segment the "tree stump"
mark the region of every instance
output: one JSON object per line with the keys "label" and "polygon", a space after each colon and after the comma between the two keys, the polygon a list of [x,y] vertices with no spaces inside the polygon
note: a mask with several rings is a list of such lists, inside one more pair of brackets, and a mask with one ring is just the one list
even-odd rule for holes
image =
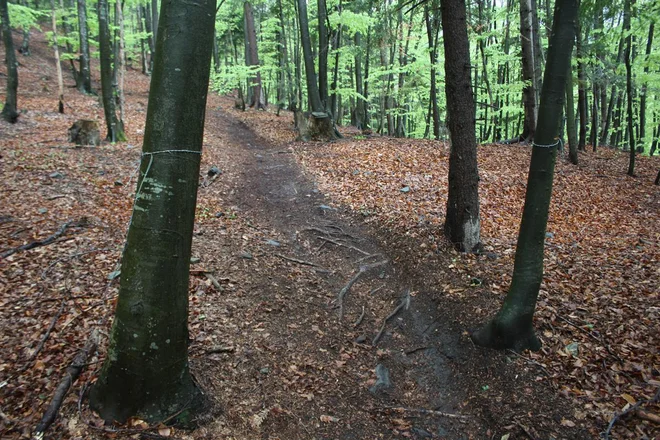
{"label": "tree stump", "polygon": [[69,137],[69,141],[81,146],[84,145],[92,145],[96,146],[100,145],[100,135],[98,123],[93,120],[78,120],[68,129]]}
{"label": "tree stump", "polygon": [[327,141],[336,139],[337,137],[334,125],[331,117],[327,113],[307,112],[300,112],[298,111],[294,113],[296,124],[299,134],[299,139],[303,141]]}

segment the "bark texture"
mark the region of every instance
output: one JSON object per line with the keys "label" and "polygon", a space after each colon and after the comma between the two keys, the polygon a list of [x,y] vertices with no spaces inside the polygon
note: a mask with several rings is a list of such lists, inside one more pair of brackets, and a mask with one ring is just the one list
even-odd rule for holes
{"label": "bark texture", "polygon": [[533,317],[543,273],[544,244],[551,197],[555,163],[559,144],[559,126],[566,89],[566,81],[575,34],[578,6],[578,0],[557,0],[545,74],[544,78],[536,132],[529,172],[525,202],[517,244],[512,281],[506,298],[499,312],[491,322],[471,335],[476,344],[493,348],[521,351],[527,349],[538,350],[541,345],[533,329]]}
{"label": "bark texture", "polygon": [[112,142],[125,141],[126,139],[124,132],[123,123],[117,116],[115,98],[113,88],[113,53],[108,18],[108,4],[107,0],[98,0],[98,7],[99,35],[99,45],[101,72],[101,80],[102,98],[107,129],[107,133],[106,140]]}
{"label": "bark texture", "polygon": [[2,21],[2,28],[3,40],[5,48],[5,56],[7,71],[6,99],[1,114],[2,118],[7,122],[14,123],[17,121],[19,115],[17,109],[17,98],[18,78],[17,61],[14,47],[8,11],[7,0],[0,0],[0,18]]}
{"label": "bark texture", "polygon": [[87,21],[87,15],[86,0],[77,0],[78,21],[79,27],[79,39],[80,49],[79,64],[80,69],[79,73],[80,77],[79,86],[79,91],[88,94],[92,94],[91,82],[90,59],[89,39]]}
{"label": "bark texture", "polygon": [[162,4],[158,48],[150,90],[141,169],[132,217],[122,261],[120,290],[107,356],[98,381],[91,390],[90,405],[106,420],[123,422],[133,416],[156,423],[178,413],[175,420],[185,424],[200,402],[200,393],[192,381],[188,364],[188,291],[190,258],[210,68],[215,10],[215,0],[164,0]]}
{"label": "bark texture", "polygon": [[449,182],[447,208],[444,231],[449,240],[461,251],[476,252],[480,247],[480,227],[478,185],[478,172],[475,127],[475,109],[470,78],[470,64],[469,43],[467,31],[465,0],[441,0],[441,11],[444,36],[446,86],[445,87],[451,144],[449,163]]}

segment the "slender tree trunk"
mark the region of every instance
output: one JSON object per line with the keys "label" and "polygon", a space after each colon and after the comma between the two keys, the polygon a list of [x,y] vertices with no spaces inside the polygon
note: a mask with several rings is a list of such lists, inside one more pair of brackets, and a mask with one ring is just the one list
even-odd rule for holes
{"label": "slender tree trunk", "polygon": [[[140,48],[141,62],[142,74],[147,75],[149,70],[148,67],[146,51],[145,42],[145,38],[140,38]],[[142,34],[145,32],[144,28],[144,24],[142,15],[142,9],[139,5],[135,8],[137,16],[137,28],[139,33]]]}
{"label": "slender tree trunk", "polygon": [[364,96],[362,69],[361,70],[362,62],[362,41],[361,34],[359,31],[354,34],[355,55],[354,59],[355,67],[355,89],[358,96],[356,96],[355,123],[356,127],[361,130],[366,128],[365,121],[365,110],[364,101],[361,96]]}
{"label": "slender tree trunk", "polygon": [[118,24],[118,31],[117,52],[115,57],[116,75],[116,93],[118,105],[119,120],[123,128],[125,99],[124,92],[125,64],[125,47],[124,24],[122,1],[118,0],[115,4],[116,21]]}
{"label": "slender tree trunk", "polygon": [[[639,144],[644,150],[646,133],[646,109],[648,86],[646,79],[643,83],[640,94],[639,126],[640,135]],[[648,32],[646,52],[646,64],[644,68],[645,76],[648,76],[649,72],[650,57],[652,52],[652,48],[654,33],[654,22],[651,21]]]}
{"label": "slender tree trunk", "polygon": [[287,83],[288,99],[289,103],[288,107],[291,111],[295,106],[296,97],[293,88],[293,83],[289,59],[288,46],[288,41],[286,35],[286,27],[284,17],[284,13],[282,5],[282,0],[277,0],[280,24],[281,46],[282,57],[286,74]]}
{"label": "slender tree trunk", "polygon": [[586,147],[587,122],[588,118],[587,111],[586,75],[584,62],[582,61],[584,55],[582,45],[582,26],[578,25],[576,45],[578,61],[577,59],[578,79],[578,100],[579,122],[579,132],[578,151],[585,151]]}
{"label": "slender tree trunk", "polygon": [[538,57],[536,39],[535,31],[539,28],[534,25],[535,12],[535,0],[520,0],[520,9],[521,42],[522,54],[522,72],[523,80],[527,83],[523,89],[524,123],[521,140],[530,141],[534,139],[538,109],[538,102],[537,98],[538,88],[537,78],[539,66],[537,64]]}
{"label": "slender tree trunk", "polygon": [[80,47],[79,64],[79,69],[80,81],[78,81],[79,91],[86,94],[92,94],[90,61],[89,36],[87,21],[87,15],[86,0],[77,0],[78,21],[79,29],[79,43]]}
{"label": "slender tree trunk", "polygon": [[64,88],[62,72],[60,60],[57,26],[56,8],[54,0],[51,0],[51,20],[53,35],[53,43],[55,60],[57,77],[58,81],[58,112],[62,114],[64,113]]}
{"label": "slender tree trunk", "polygon": [[115,97],[113,91],[113,70],[112,65],[114,61],[108,20],[108,5],[107,0],[98,0],[99,41],[99,46],[101,70],[101,82],[102,98],[107,129],[107,133],[106,140],[113,142],[120,142],[126,140],[122,121],[117,118],[116,111]]}
{"label": "slender tree trunk", "polygon": [[[131,416],[153,423],[164,421],[190,423],[196,410],[201,406],[202,398],[191,377],[188,364],[188,291],[190,258],[204,125],[206,100],[210,69],[215,6],[215,0],[190,0],[186,2],[165,0],[162,9],[162,31],[158,38],[158,50],[151,85],[140,176],[127,240],[122,259],[120,288],[107,356],[98,380],[91,389],[90,404],[105,421],[123,423]],[[175,28],[178,32],[164,32]]]}
{"label": "slender tree trunk", "polygon": [[[432,3],[433,11],[425,2],[425,17],[427,32],[427,36],[429,44],[429,54],[431,63],[430,80],[430,97],[432,109],[433,133],[434,139],[438,140],[440,137],[440,126],[439,109],[437,101],[436,67],[437,63],[437,48],[435,44],[436,42],[434,37],[438,23],[436,17],[437,4],[435,0]],[[431,13],[433,13],[433,18],[431,17]]]}
{"label": "slender tree trunk", "polygon": [[[20,53],[24,56],[30,56],[31,52],[30,51],[30,40],[31,34],[29,26],[25,26],[23,30],[23,38],[21,46],[18,51]],[[28,6],[26,0],[21,0],[20,3],[21,5],[26,7]]]}
{"label": "slender tree trunk", "polygon": [[[253,9],[251,3],[246,1],[244,4],[245,28],[246,37],[245,40],[247,44],[246,51],[249,66],[254,66],[259,69],[260,65],[257,43],[255,23]],[[250,82],[250,101],[249,106],[259,109],[265,109],[265,103],[261,75],[260,71],[257,70]]]}
{"label": "slender tree trunk", "polygon": [[578,165],[578,141],[577,128],[575,122],[575,113],[573,89],[573,76],[571,67],[569,64],[569,70],[566,83],[566,121],[567,133],[569,148],[568,147],[569,155],[569,159],[572,164]]}
{"label": "slender tree trunk", "polygon": [[471,94],[469,41],[467,31],[465,0],[441,0],[441,8],[445,55],[446,98],[448,115],[448,125],[451,137],[451,148],[449,160],[449,185],[444,233],[459,251],[478,252],[481,248],[478,185],[479,177],[478,173],[476,139],[475,135],[474,102]]}
{"label": "slender tree trunk", "polygon": [[153,28],[152,23],[152,14],[150,10],[145,6],[141,6],[145,20],[145,28],[147,33],[150,33],[147,41],[148,43],[150,53],[148,71],[151,72],[153,71],[153,65],[155,57],[155,40]]}
{"label": "slender tree trunk", "polygon": [[472,334],[473,341],[479,345],[500,349],[512,349],[519,351],[527,349],[538,350],[541,345],[534,332],[532,321],[543,274],[544,245],[558,145],[559,145],[558,130],[566,89],[566,76],[569,70],[572,47],[575,40],[575,30],[578,8],[578,0],[556,0],[552,36],[549,47],[537,124],[529,172],[525,202],[517,245],[512,279],[508,294],[499,312],[491,322]]}
{"label": "slender tree trunk", "polygon": [[297,0],[300,26],[301,42],[306,75],[305,74],[308,95],[308,99],[310,107],[313,112],[324,113],[324,107],[321,100],[316,78],[314,63],[314,58],[312,53],[311,42],[309,31],[308,18],[306,0]]}
{"label": "slender tree trunk", "polygon": [[8,11],[7,0],[0,0],[0,17],[2,21],[3,40],[5,48],[5,58],[7,70],[7,78],[5,103],[2,110],[1,116],[6,122],[15,123],[19,115],[17,108],[18,70],[17,69],[18,64],[14,48]]}
{"label": "slender tree trunk", "polygon": [[153,34],[154,46],[156,46],[157,36],[159,28],[159,0],[151,0],[151,4],[152,30]]}
{"label": "slender tree trunk", "polygon": [[328,94],[328,56],[329,44],[328,33],[326,24],[327,18],[327,9],[325,0],[317,0],[318,14],[318,23],[319,55],[318,59],[319,71],[319,76],[318,80],[319,84],[319,93],[322,104],[324,108],[328,109],[329,105]]}
{"label": "slender tree trunk", "polygon": [[627,174],[634,177],[636,151],[635,134],[633,127],[634,114],[633,109],[633,95],[632,72],[632,62],[631,58],[632,46],[632,35],[630,32],[632,9],[632,4],[635,0],[625,0],[623,26],[624,32],[627,33],[625,55],[626,77],[627,105],[627,122],[629,141],[630,154],[629,163]]}
{"label": "slender tree trunk", "polygon": [[[333,78],[331,86],[330,99],[330,108],[335,122],[338,123],[338,97],[339,95],[337,91],[339,78],[339,69],[340,55],[339,51],[342,35],[342,25],[340,24],[333,34],[332,41],[332,49],[335,55],[333,73]],[[338,13],[341,18],[342,7],[341,0],[338,9]]]}

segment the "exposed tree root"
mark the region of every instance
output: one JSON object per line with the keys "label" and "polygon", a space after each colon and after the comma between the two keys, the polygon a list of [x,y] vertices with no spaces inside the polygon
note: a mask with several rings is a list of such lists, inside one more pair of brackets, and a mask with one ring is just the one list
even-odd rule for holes
{"label": "exposed tree root", "polygon": [[343,304],[345,296],[353,285],[362,275],[370,270],[383,265],[387,263],[388,259],[368,265],[360,266],[359,270],[354,276],[340,291],[337,298],[337,302],[339,309],[339,320],[341,321],[343,318]]}
{"label": "exposed tree root", "polygon": [[386,326],[387,322],[392,318],[398,314],[402,309],[409,307],[410,301],[410,291],[406,289],[404,296],[398,306],[384,319],[380,329],[376,336],[374,338],[372,342],[372,346],[375,346],[381,338]]}
{"label": "exposed tree root", "polygon": [[624,411],[615,415],[611,420],[603,436],[604,440],[609,440],[612,429],[618,420],[631,413],[636,413],[639,417],[656,423],[660,422],[660,417],[642,410],[641,407],[644,404],[660,402],[660,389],[659,387],[655,395],[652,399],[641,400]]}
{"label": "exposed tree root", "polygon": [[64,234],[69,227],[82,226],[87,222],[84,218],[78,221],[71,221],[64,224],[52,235],[42,240],[38,240],[15,248],[9,249],[1,253],[0,257],[6,258],[18,252],[28,250],[35,249],[33,248],[49,245],[53,243],[60,237]]}
{"label": "exposed tree root", "polygon": [[445,417],[450,418],[454,418],[464,420],[469,417],[463,415],[444,412],[436,410],[432,410],[420,408],[392,407],[394,406],[384,406],[379,409],[385,410],[389,410],[394,411],[401,413],[414,413]]}

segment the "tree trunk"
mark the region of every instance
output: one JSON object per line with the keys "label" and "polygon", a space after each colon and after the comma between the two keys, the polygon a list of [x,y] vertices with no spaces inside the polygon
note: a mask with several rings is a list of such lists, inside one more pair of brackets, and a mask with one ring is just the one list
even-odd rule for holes
{"label": "tree trunk", "polygon": [[156,46],[158,29],[159,27],[159,0],[151,0],[151,7],[152,27],[154,46]]}
{"label": "tree trunk", "polygon": [[633,0],[625,0],[623,24],[624,33],[627,33],[625,55],[626,79],[627,105],[627,122],[629,141],[630,154],[627,174],[634,177],[636,151],[635,134],[633,127],[634,114],[633,109],[633,98],[632,69],[631,53],[632,49],[632,34],[629,32],[631,23],[632,7]]}
{"label": "tree trunk", "polygon": [[586,74],[585,70],[586,68],[583,59],[584,55],[582,45],[582,26],[578,23],[576,46],[578,61],[577,59],[578,81],[578,101],[579,123],[579,130],[578,151],[585,151],[586,147],[587,121],[588,119],[587,111]]}
{"label": "tree trunk", "polygon": [[[18,51],[20,53],[24,56],[30,56],[31,52],[30,51],[30,39],[31,35],[30,30],[31,30],[29,26],[25,26],[23,30],[23,38],[21,46]],[[21,0],[20,3],[21,5],[26,7],[28,6],[26,0]]]}
{"label": "tree trunk", "polygon": [[327,9],[325,0],[317,0],[318,14],[318,23],[319,55],[318,59],[319,71],[319,76],[318,80],[319,84],[319,94],[323,108],[328,109],[329,102],[328,99],[328,54],[329,44],[328,33],[326,24],[327,18]]}
{"label": "tree trunk", "polygon": [[445,87],[448,117],[448,125],[451,137],[451,147],[449,166],[447,211],[444,227],[445,234],[458,250],[466,252],[478,252],[481,248],[478,185],[479,181],[475,130],[475,110],[470,81],[470,65],[469,42],[467,31],[465,0],[441,0],[441,9],[444,38],[445,60]]}
{"label": "tree trunk", "polygon": [[355,55],[354,59],[355,65],[355,90],[357,95],[356,98],[355,121],[355,126],[361,130],[367,128],[365,121],[365,108],[364,101],[362,98],[364,95],[362,69],[362,53],[361,34],[359,31],[354,34]]}
{"label": "tree trunk", "polygon": [[0,17],[2,21],[3,40],[5,48],[5,56],[7,71],[6,94],[5,103],[2,110],[1,117],[6,121],[10,123],[15,123],[19,115],[17,108],[18,69],[17,68],[18,64],[13,44],[13,40],[9,18],[7,0],[0,0]]}
{"label": "tree trunk", "polygon": [[[425,17],[429,47],[430,48],[429,53],[431,63],[430,80],[430,96],[432,112],[433,130],[434,139],[438,140],[440,137],[440,125],[439,110],[437,102],[436,68],[437,62],[437,49],[436,44],[437,40],[435,37],[439,23],[436,17],[437,3],[433,0],[432,9],[425,3]],[[433,13],[433,18],[431,17],[431,13]]]}
{"label": "tree trunk", "polygon": [[293,83],[289,59],[288,48],[288,41],[286,35],[286,27],[284,17],[284,13],[281,0],[277,0],[280,21],[281,43],[282,47],[281,49],[287,81],[288,101],[288,107],[291,111],[295,106],[296,97],[293,88]]}
{"label": "tree trunk", "polygon": [[259,70],[260,64],[258,52],[255,24],[253,10],[251,3],[246,1],[244,5],[245,31],[246,34],[245,39],[247,45],[246,50],[248,66],[254,66],[257,70],[255,75],[251,77],[250,83],[250,99],[249,106],[259,109],[264,109],[265,105],[262,85],[261,74]]}
{"label": "tree trunk", "polygon": [[569,159],[572,164],[578,165],[578,141],[577,128],[575,122],[575,113],[573,89],[573,76],[570,64],[566,82],[566,123],[568,143]]}
{"label": "tree trunk", "polygon": [[90,403],[105,421],[123,423],[130,417],[137,417],[152,423],[175,417],[173,422],[189,423],[202,398],[191,377],[188,364],[188,293],[190,257],[210,67],[215,9],[215,0],[190,0],[186,2],[167,0],[162,5],[162,27],[179,31],[160,33],[150,93],[141,169],[132,218],[122,259],[121,283],[107,357],[98,380],[91,390]]}
{"label": "tree trunk", "polygon": [[148,42],[149,49],[150,53],[148,71],[151,72],[153,71],[153,65],[155,57],[155,40],[153,28],[152,23],[152,14],[150,10],[145,6],[141,6],[141,9],[145,18],[145,28],[147,33],[149,33]]}
{"label": "tree trunk", "polygon": [[[147,75],[149,70],[148,68],[145,43],[145,38],[140,38],[140,48],[141,62],[142,74]],[[142,14],[142,8],[138,5],[135,10],[137,17],[137,29],[140,34],[143,34],[144,30],[144,24]]]}
{"label": "tree trunk", "polygon": [[115,16],[118,26],[118,33],[117,50],[115,54],[116,91],[116,95],[118,104],[119,120],[123,128],[124,105],[125,103],[124,89],[125,67],[125,47],[124,24],[122,1],[115,1]]}
{"label": "tree trunk", "polygon": [[87,21],[87,15],[86,0],[77,0],[78,21],[79,29],[79,42],[80,48],[79,63],[80,67],[79,69],[80,81],[78,81],[79,91],[86,94],[92,94],[90,62],[89,35]]}
{"label": "tree trunk", "polygon": [[536,42],[538,38],[535,34],[538,30],[538,26],[535,26],[535,19],[536,13],[535,9],[536,3],[534,0],[521,0],[520,7],[521,42],[522,56],[522,74],[523,80],[527,83],[523,89],[524,122],[521,140],[528,141],[533,141],[535,132],[538,109],[538,103],[537,96],[539,85],[537,81],[539,67],[537,63],[538,58]]}
{"label": "tree trunk", "polygon": [[126,140],[122,121],[117,118],[115,99],[113,91],[113,54],[108,19],[108,5],[107,0],[98,0],[99,41],[99,52],[101,68],[101,82],[102,98],[107,129],[107,133],[106,140],[113,142],[120,142]]}
{"label": "tree trunk", "polygon": [[53,43],[55,60],[57,77],[58,81],[58,112],[62,114],[64,113],[64,88],[62,72],[60,58],[58,40],[57,25],[56,8],[54,0],[51,0],[51,20],[53,35]]}
{"label": "tree trunk", "polygon": [[[645,79],[643,83],[640,94],[639,124],[640,137],[638,141],[643,150],[645,145],[646,129],[646,107],[648,83]],[[650,57],[652,52],[652,48],[654,33],[654,21],[650,22],[647,40],[646,55],[644,71],[646,77],[648,76],[649,72]]]}
{"label": "tree trunk", "polygon": [[473,341],[478,345],[501,349],[512,349],[518,351],[527,349],[538,350],[541,345],[533,330],[533,316],[543,275],[544,244],[551,197],[555,162],[559,143],[558,130],[566,89],[566,76],[569,70],[571,53],[574,40],[578,8],[578,0],[556,0],[552,37],[549,47],[536,131],[529,172],[525,202],[517,245],[511,286],[500,311],[490,323],[472,334]]}

